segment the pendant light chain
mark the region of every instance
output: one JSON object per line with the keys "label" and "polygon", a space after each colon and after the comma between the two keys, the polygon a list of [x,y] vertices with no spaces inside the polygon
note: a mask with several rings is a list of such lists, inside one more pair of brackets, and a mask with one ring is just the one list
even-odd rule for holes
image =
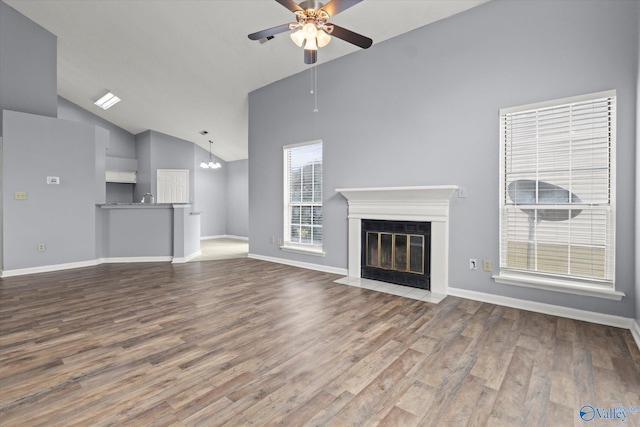
{"label": "pendant light chain", "polygon": [[313,67],[312,69],[311,67],[311,81],[310,83],[311,87],[310,92],[314,97],[314,108],[313,112],[316,113],[319,111],[317,105],[317,67]]}

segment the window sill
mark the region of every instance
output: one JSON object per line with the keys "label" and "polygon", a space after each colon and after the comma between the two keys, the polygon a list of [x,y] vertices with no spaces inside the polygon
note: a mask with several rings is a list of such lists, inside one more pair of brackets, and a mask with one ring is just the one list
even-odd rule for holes
{"label": "window sill", "polygon": [[279,247],[283,251],[317,256],[324,257],[325,253],[321,247],[314,247],[294,246],[285,244]]}
{"label": "window sill", "polygon": [[537,278],[529,276],[502,273],[492,277],[496,283],[520,286],[552,291],[575,294],[580,295],[620,301],[627,294],[600,285],[576,282],[566,280],[547,278]]}

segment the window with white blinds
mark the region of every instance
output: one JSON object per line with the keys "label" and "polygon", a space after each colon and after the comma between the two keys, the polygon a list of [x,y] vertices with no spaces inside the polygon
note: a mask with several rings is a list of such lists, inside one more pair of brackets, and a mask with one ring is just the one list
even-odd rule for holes
{"label": "window with white blinds", "polygon": [[565,287],[573,285],[614,289],[615,145],[616,113],[615,90],[533,105],[500,110],[501,153],[500,214],[500,274],[540,283],[558,281]]}
{"label": "window with white blinds", "polygon": [[283,249],[301,250],[311,252],[321,252],[323,239],[322,202],[323,195],[322,186],[323,164],[321,140],[314,142],[284,147],[285,181],[284,243]]}

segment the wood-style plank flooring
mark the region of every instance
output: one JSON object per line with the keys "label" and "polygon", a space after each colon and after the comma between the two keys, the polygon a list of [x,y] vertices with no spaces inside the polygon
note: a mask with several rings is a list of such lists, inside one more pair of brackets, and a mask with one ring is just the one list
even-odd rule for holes
{"label": "wood-style plank flooring", "polygon": [[640,425],[640,413],[629,413],[624,425],[612,419],[584,422],[579,415],[580,408],[640,407],[640,354],[628,330],[592,324],[448,296],[438,305],[333,283],[338,276],[250,259],[237,259],[183,264],[112,264],[0,280],[0,426],[215,426],[219,425],[348,426],[531,426]]}

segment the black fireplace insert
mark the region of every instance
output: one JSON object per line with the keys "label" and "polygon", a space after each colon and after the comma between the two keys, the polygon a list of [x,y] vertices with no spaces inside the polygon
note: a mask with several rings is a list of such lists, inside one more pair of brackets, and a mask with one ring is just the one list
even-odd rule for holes
{"label": "black fireplace insert", "polygon": [[381,281],[430,290],[430,248],[431,222],[425,222],[376,220],[362,220],[362,244],[361,277]]}

